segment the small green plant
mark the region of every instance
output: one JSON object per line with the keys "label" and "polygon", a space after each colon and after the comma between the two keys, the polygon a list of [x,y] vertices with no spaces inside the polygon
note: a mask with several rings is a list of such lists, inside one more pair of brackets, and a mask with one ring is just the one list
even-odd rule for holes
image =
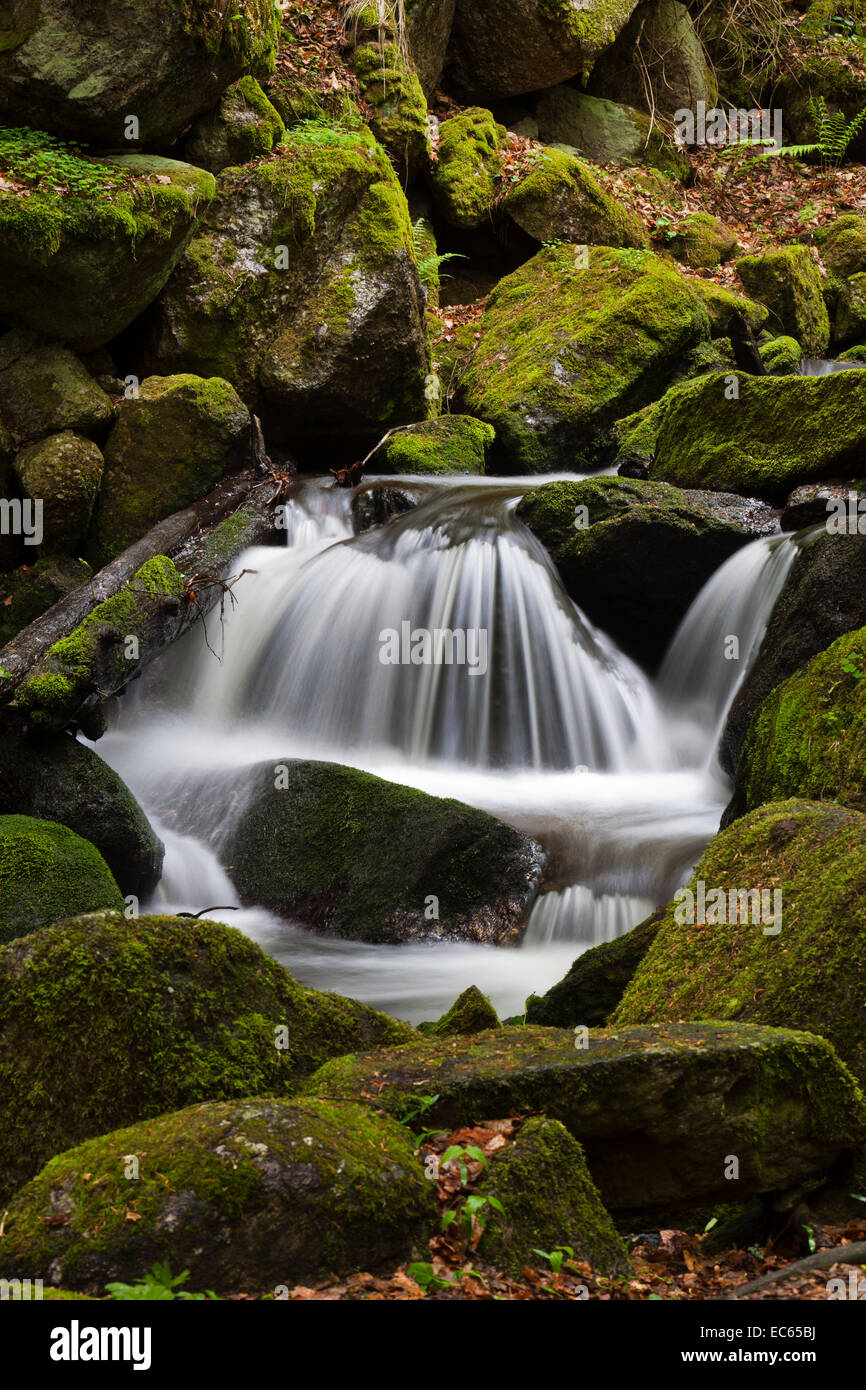
{"label": "small green plant", "polygon": [[440,266],[454,259],[469,259],[464,255],[457,253],[430,253],[427,249],[432,239],[432,232],[424,218],[418,218],[413,225],[413,240],[419,277],[422,284],[429,289],[435,288],[444,279],[448,279],[452,277],[440,274]]}
{"label": "small green plant", "polygon": [[407,1274],[423,1289],[425,1293],[447,1288],[457,1282],[453,1279],[436,1276],[432,1264],[427,1262],[417,1262],[409,1264]]}
{"label": "small green plant", "polygon": [[547,1261],[553,1274],[556,1275],[560,1273],[564,1263],[574,1259],[574,1251],[572,1247],[564,1245],[555,1248],[551,1253],[534,1247],[533,1252]]}
{"label": "small green plant", "polygon": [[0,174],[33,190],[86,199],[115,191],[130,184],[131,176],[127,170],[95,162],[78,143],[61,140],[48,133],[28,128],[0,128]]}
{"label": "small green plant", "polygon": [[859,663],[863,661],[863,653],[859,651],[854,651],[843,656],[840,660],[840,667],[844,673],[851,676],[854,680],[858,682],[866,677],[866,672],[864,672]]}
{"label": "small green plant", "polygon": [[149,1274],[133,1284],[113,1282],[105,1286],[107,1292],[114,1301],[167,1301],[176,1299],[190,1301],[217,1300],[217,1295],[210,1291],[205,1293],[175,1292],[189,1277],[188,1269],[173,1277],[167,1262],[156,1263]]}
{"label": "small green plant", "polygon": [[488,1208],[504,1215],[504,1207],[498,1198],[473,1193],[467,1198],[459,1212],[451,1208],[443,1213],[441,1224],[443,1232],[458,1218],[467,1239],[471,1237],[473,1228],[473,1219],[477,1220],[482,1230],[486,1228],[489,1218]]}
{"label": "small green plant", "polygon": [[449,1162],[458,1161],[461,1180],[461,1185],[466,1186],[468,1178],[467,1159],[481,1163],[483,1167],[488,1167],[488,1161],[482,1150],[475,1146],[462,1147],[457,1145],[451,1145],[442,1155],[440,1161],[440,1168],[445,1167]]}
{"label": "small green plant", "polygon": [[439,1099],[439,1095],[416,1096],[414,1107],[409,1109],[401,1118],[399,1123],[408,1126],[414,1120],[425,1115]]}
{"label": "small green plant", "polygon": [[838,168],[842,163],[851,144],[866,126],[866,107],[849,121],[843,112],[831,112],[823,95],[809,99],[808,110],[816,131],[817,139],[812,143],[780,147],[771,153],[777,156],[784,156],[797,159],[803,159],[819,154],[823,168]]}

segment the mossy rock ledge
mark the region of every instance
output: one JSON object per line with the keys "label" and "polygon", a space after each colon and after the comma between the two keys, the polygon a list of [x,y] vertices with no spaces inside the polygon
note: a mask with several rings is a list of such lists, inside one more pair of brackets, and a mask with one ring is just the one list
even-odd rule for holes
{"label": "mossy rock ledge", "polygon": [[571,1031],[514,1026],[465,1038],[449,1038],[339,1059],[323,1066],[307,1085],[308,1094],[336,1100],[373,1092],[376,1106],[399,1118],[419,1093],[439,1097],[424,1115],[427,1124],[458,1127],[488,1116],[540,1112],[560,1121],[584,1147],[591,1172],[606,1207],[616,1211],[671,1211],[699,1201],[730,1200],[731,1183],[725,1177],[726,1155],[739,1156],[738,1197],[792,1187],[849,1160],[864,1132],[864,1101],[852,1077],[826,1041],[806,1033],[734,1023],[675,1023],[646,1027],[624,1026],[588,1033],[588,1048],[580,1048]]}
{"label": "mossy rock ledge", "polygon": [[[863,1027],[863,979],[866,972],[866,814],[829,803],[792,799],[765,804],[736,821],[713,840],[697,866],[686,896],[669,905],[654,941],[632,979],[610,1023],[615,1027],[667,1022],[686,1017],[804,1029],[828,1040],[861,1083],[866,1076],[866,1032]],[[704,883],[705,925],[700,923],[700,883]]]}
{"label": "mossy rock ledge", "polygon": [[[246,810],[223,848],[229,874],[242,899],[341,938],[379,943],[448,939],[514,944],[520,939],[541,874],[542,858],[538,845],[492,816],[451,799],[440,798],[335,764],[286,760],[275,765],[286,770],[278,789],[273,763],[257,765],[251,772]],[[437,899],[438,918],[427,911],[431,895]]]}
{"label": "mossy rock ledge", "polygon": [[21,1186],[53,1155],[85,1139],[196,1102],[292,1092],[299,1080],[331,1056],[379,1045],[402,1044],[417,1037],[413,1029],[348,998],[304,988],[240,931],[204,920],[146,916],[128,919],[119,912],[106,912],[57,923],[3,948],[0,958],[0,1201]]}
{"label": "mossy rock ledge", "polygon": [[[156,1260],[167,1260],[173,1270],[188,1269],[190,1291],[275,1293],[278,1289],[363,1269],[389,1273],[423,1247],[436,1218],[435,1191],[414,1154],[414,1138],[400,1125],[362,1105],[266,1098],[202,1104],[97,1138],[52,1159],[9,1205],[0,1257],[0,1276],[10,1278],[22,1273],[97,1296],[109,1280],[132,1282],[146,1274]],[[67,1218],[60,1224],[45,1219],[58,1211]]]}

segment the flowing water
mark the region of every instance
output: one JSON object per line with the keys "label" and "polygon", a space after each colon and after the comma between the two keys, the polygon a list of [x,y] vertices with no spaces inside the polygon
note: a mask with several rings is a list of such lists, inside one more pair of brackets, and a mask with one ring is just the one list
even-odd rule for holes
{"label": "flowing water", "polygon": [[[514,515],[516,500],[539,480],[388,480],[415,495],[415,509],[356,536],[351,493],[309,482],[287,509],[287,546],[248,551],[236,567],[250,570],[233,589],[238,604],[194,631],[145,673],[98,750],[132,786],[167,843],[164,876],[151,905],[157,911],[236,907],[239,901],[219,860],[227,830],[244,812],[251,765],[295,757],[330,759],[490,811],[540,841],[549,856],[545,882],[519,949],[435,942],[387,948],[324,938],[253,907],[208,913],[249,933],[304,983],[352,995],[412,1021],[439,1016],[470,982],[485,990],[503,1016],[522,1012],[526,995],[548,989],[584,949],[627,932],[680,885],[716,828],[730,789],[714,759],[725,714],[760,640],[795,553],[793,540],[775,537],[746,546],[713,577],[684,619],[655,685],[590,623],[564,592],[546,553]],[[447,630],[468,633],[464,664],[431,660],[419,633]],[[724,658],[729,635],[739,635],[739,659]],[[385,664],[389,641],[408,663]]]}

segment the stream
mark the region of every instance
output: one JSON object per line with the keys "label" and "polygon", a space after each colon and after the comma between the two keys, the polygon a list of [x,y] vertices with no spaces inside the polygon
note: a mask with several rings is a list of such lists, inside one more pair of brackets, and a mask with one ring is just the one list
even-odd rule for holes
{"label": "stream", "polygon": [[[728,708],[757,650],[796,553],[792,537],[765,537],[744,547],[713,576],[687,613],[653,682],[569,600],[544,549],[513,514],[525,490],[556,478],[542,479],[382,479],[416,498],[416,508],[356,536],[351,493],[308,480],[286,508],[286,546],[250,549],[234,569],[247,569],[221,619],[217,610],[150,668],[125,697],[97,750],[131,786],[167,845],[163,879],[145,911],[192,911],[239,904],[219,857],[228,828],[244,813],[248,768],[261,761],[311,757],[342,763],[489,811],[540,841],[549,856],[544,893],[536,900],[522,944],[515,948],[449,943],[373,946],[320,936],[254,907],[207,913],[249,934],[305,984],[350,995],[412,1022],[439,1017],[469,984],[479,985],[503,1017],[522,1013],[527,994],[547,991],[586,948],[626,933],[684,882],[717,826],[731,788],[714,757]],[[474,629],[487,633],[483,665],[383,665],[382,632],[409,623],[413,629]],[[201,788],[218,771],[228,776],[230,792],[216,804]],[[725,659],[725,636],[739,636],[740,660]]]}

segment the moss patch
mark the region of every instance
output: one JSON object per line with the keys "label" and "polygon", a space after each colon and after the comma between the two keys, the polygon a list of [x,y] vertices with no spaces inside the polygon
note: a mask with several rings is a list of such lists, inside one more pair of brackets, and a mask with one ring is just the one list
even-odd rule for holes
{"label": "moss patch", "polygon": [[0,943],[6,943],[46,925],[59,917],[106,908],[123,907],[123,898],[110,871],[99,853],[91,843],[60,824],[20,815],[2,815],[0,819]]}
{"label": "moss patch", "polygon": [[369,465],[371,471],[414,475],[451,473],[462,474],[484,473],[487,455],[495,437],[493,427],[466,415],[450,415],[406,427],[396,432],[374,456]]}
{"label": "moss patch", "polygon": [[433,173],[433,191],[440,216],[451,225],[464,229],[479,227],[492,210],[497,191],[497,177],[500,171],[507,138],[505,127],[496,122],[490,111],[480,107],[471,107],[441,123],[439,157]]}
{"label": "moss patch", "polygon": [[819,269],[805,246],[794,246],[769,251],[739,259],[736,264],[741,281],[750,295],[767,306],[771,315],[771,325],[776,332],[783,333],[800,341],[807,355],[819,357],[826,351],[830,340],[830,327]]}

